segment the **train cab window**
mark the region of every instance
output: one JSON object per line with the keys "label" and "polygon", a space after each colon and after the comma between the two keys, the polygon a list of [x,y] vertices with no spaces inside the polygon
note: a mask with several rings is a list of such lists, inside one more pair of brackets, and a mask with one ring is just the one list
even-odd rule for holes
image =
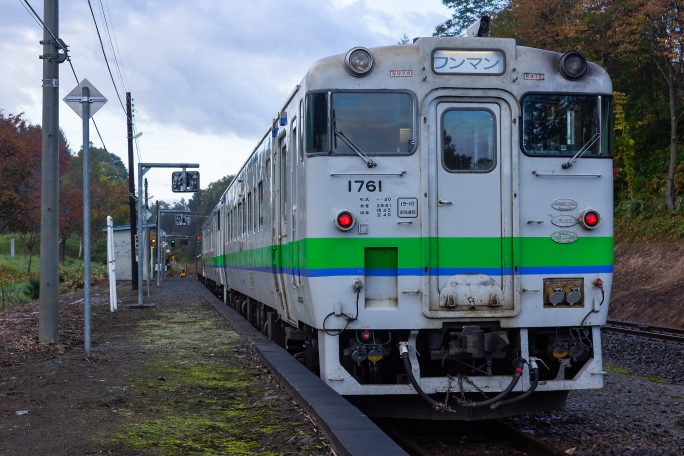
{"label": "train cab window", "polygon": [[338,155],[351,155],[359,153],[376,156],[383,155],[410,155],[416,148],[416,113],[414,96],[406,92],[333,92],[330,96],[330,107],[328,108],[328,99],[325,93],[316,93],[307,95],[306,144],[307,153],[323,152]]}
{"label": "train cab window", "polygon": [[610,127],[610,97],[602,96],[586,95],[531,94],[524,97],[522,104],[523,115],[522,120],[522,149],[527,155],[546,156],[573,156],[578,154],[582,157],[606,157],[610,155],[609,145]]}
{"label": "train cab window", "polygon": [[483,109],[455,109],[445,111],[442,118],[442,162],[445,169],[451,172],[486,172],[494,169],[496,162],[496,138],[495,117],[491,111]]}

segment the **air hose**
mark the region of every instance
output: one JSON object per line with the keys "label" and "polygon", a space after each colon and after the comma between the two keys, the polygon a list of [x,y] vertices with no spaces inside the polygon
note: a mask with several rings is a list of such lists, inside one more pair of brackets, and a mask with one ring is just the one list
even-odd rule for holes
{"label": "air hose", "polygon": [[510,399],[497,402],[491,405],[490,408],[493,410],[501,406],[507,405],[521,401],[526,398],[533,393],[536,389],[538,385],[539,379],[539,369],[535,358],[531,357],[529,364],[530,368],[530,372],[532,379],[531,383],[529,387],[526,391],[519,395],[515,397]]}
{"label": "air hose", "polygon": [[[399,343],[399,349],[405,370],[409,378],[410,382],[420,397],[433,406],[437,410],[452,412],[458,412],[447,405],[436,401],[428,396],[422,389],[413,375],[408,349],[408,343],[403,341]],[[494,397],[481,401],[468,402],[459,400],[458,405],[462,407],[471,408],[484,407],[503,402],[502,400],[511,392],[518,382],[523,372],[522,365],[525,361],[520,359],[516,363],[515,372],[510,382],[506,388]]]}

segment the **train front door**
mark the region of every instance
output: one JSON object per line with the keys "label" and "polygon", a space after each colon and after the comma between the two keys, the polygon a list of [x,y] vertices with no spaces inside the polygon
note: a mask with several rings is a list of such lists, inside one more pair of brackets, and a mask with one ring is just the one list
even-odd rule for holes
{"label": "train front door", "polygon": [[510,177],[511,124],[510,109],[506,103],[495,99],[468,101],[458,99],[435,103],[436,129],[432,143],[436,164],[435,227],[431,240],[429,316],[442,317],[455,314],[478,316],[495,315],[512,308],[512,267]]}

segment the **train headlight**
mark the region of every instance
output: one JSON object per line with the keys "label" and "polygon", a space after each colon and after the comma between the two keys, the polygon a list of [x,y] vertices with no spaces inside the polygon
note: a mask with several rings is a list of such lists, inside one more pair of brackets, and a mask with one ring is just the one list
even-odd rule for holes
{"label": "train headlight", "polygon": [[583,211],[579,218],[579,222],[582,227],[586,229],[591,230],[595,229],[600,223],[600,216],[598,212],[594,210],[590,209]]}
{"label": "train headlight", "polygon": [[574,51],[563,53],[559,60],[559,70],[566,79],[575,80],[580,78],[585,74],[587,67],[586,59],[580,54]]}
{"label": "train headlight", "polygon": [[374,64],[374,60],[372,54],[368,49],[361,47],[355,47],[348,51],[345,57],[345,68],[352,76],[359,77],[365,76],[372,71]]}
{"label": "train headlight", "polygon": [[342,211],[336,216],[335,220],[335,224],[337,228],[343,231],[348,231],[353,227],[355,223],[355,219],[352,213],[348,211]]}

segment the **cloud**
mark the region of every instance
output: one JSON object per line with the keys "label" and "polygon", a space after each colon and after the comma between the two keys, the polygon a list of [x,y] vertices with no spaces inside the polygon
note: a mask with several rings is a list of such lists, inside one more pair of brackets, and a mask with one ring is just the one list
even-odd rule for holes
{"label": "cloud", "polygon": [[[110,28],[115,32],[116,45],[129,88],[135,100],[137,129],[146,132],[140,140],[143,162],[181,161],[189,152],[202,159],[203,185],[238,170],[241,162],[264,133],[279,107],[313,62],[324,56],[343,53],[357,44],[369,47],[395,44],[405,32],[409,37],[429,35],[447,16],[440,0],[291,0],[285,3],[266,0],[197,1],[147,0],[94,0],[93,5],[103,39],[108,35],[100,14],[100,4],[107,11]],[[33,123],[41,123],[41,46],[42,32],[17,1],[14,5],[5,5],[0,20],[0,50],[3,56],[3,70],[0,77],[0,108],[6,113],[24,112]],[[125,117],[111,83],[86,2],[62,1],[60,5],[60,36],[71,48],[70,52],[79,78],[88,78],[110,101],[96,116],[107,147],[127,162]],[[81,143],[80,120],[65,106],[60,106],[60,124],[73,148]],[[60,100],[77,84],[67,65],[60,67]],[[152,192],[172,198],[178,196],[164,190]],[[118,71],[110,55],[114,77],[118,80]],[[99,141],[93,131],[93,142],[99,146]]]}

